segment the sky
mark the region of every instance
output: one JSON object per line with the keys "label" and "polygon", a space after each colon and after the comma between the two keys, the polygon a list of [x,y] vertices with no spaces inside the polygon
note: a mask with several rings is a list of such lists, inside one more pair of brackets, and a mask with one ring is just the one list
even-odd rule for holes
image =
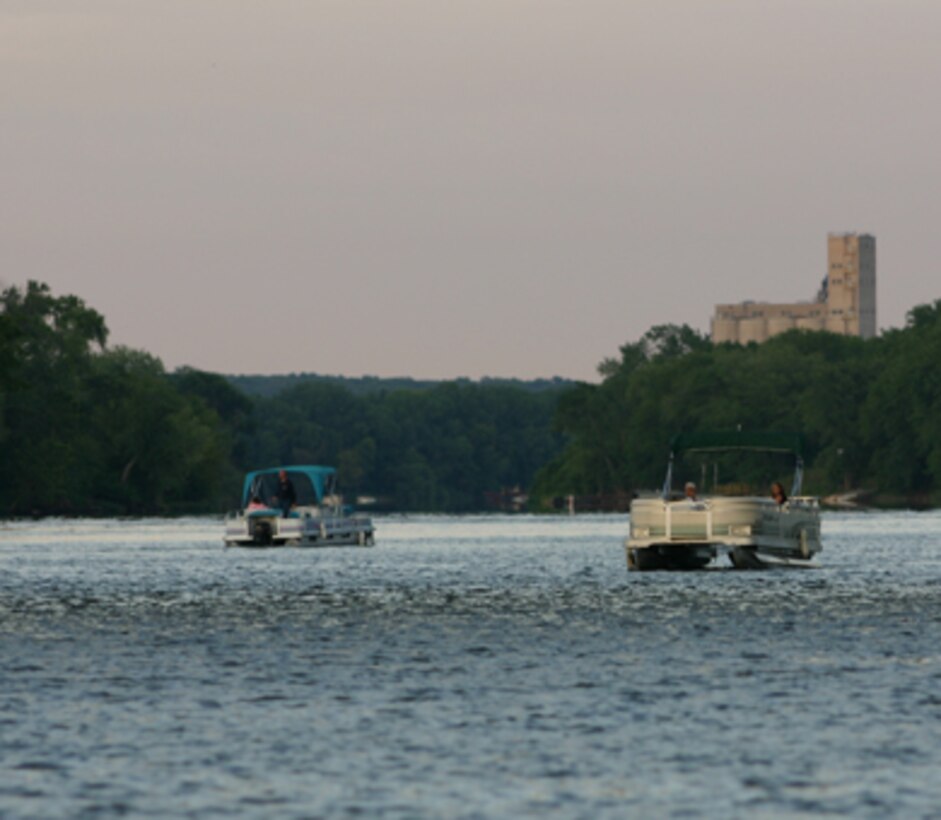
{"label": "sky", "polygon": [[706,333],[715,303],[811,299],[826,271],[826,237],[829,232],[868,232],[877,238],[877,325],[899,328],[911,307],[941,298],[941,267],[935,239],[941,211],[940,1],[922,0],[150,0],[0,0],[0,283],[6,287],[46,281],[56,295],[75,294],[106,317],[112,344],[147,350],[172,370],[183,365],[223,373],[409,376],[417,378],[562,377],[595,381],[598,364],[659,323],[686,323]]}

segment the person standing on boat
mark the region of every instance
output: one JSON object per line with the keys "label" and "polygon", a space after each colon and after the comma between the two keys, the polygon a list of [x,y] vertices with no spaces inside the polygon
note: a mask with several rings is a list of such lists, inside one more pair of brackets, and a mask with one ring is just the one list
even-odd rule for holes
{"label": "person standing on boat", "polygon": [[283,518],[289,517],[290,510],[296,503],[297,498],[295,489],[293,484],[285,470],[279,470],[279,481],[277,493],[277,499]]}
{"label": "person standing on boat", "polygon": [[784,490],[783,485],[779,482],[773,482],[771,486],[771,494],[773,499],[779,506],[783,506],[787,501],[787,496]]}
{"label": "person standing on boat", "polygon": [[690,481],[685,483],[684,492],[687,500],[692,503],[698,502],[696,483]]}

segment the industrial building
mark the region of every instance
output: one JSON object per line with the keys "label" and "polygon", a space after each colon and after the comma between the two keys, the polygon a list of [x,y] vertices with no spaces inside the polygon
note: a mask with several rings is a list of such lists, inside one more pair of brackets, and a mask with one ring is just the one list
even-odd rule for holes
{"label": "industrial building", "polygon": [[748,301],[736,304],[716,304],[711,330],[713,343],[731,342],[745,344],[752,342],[760,343],[773,336],[791,329],[824,330],[840,334],[870,338],[876,335],[876,276],[875,237],[868,234],[844,233],[828,235],[828,264],[827,273],[815,298],[809,301],[782,304]]}

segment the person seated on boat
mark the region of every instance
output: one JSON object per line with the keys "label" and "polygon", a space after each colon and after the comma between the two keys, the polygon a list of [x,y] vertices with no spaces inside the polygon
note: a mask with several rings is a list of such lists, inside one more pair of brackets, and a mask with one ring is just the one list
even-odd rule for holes
{"label": "person seated on boat", "polygon": [[289,517],[291,508],[296,504],[297,498],[295,489],[293,483],[284,470],[279,470],[279,481],[276,499],[283,518]]}
{"label": "person seated on boat", "polygon": [[684,503],[694,510],[706,510],[708,505],[703,500],[698,497],[696,483],[689,481],[684,486],[684,499],[679,503]]}
{"label": "person seated on boat", "polygon": [[250,512],[260,510],[268,509],[268,507],[257,494],[253,495],[246,509]]}
{"label": "person seated on boat", "polygon": [[787,496],[781,483],[776,481],[771,484],[771,495],[773,499],[779,506],[783,506],[788,500]]}

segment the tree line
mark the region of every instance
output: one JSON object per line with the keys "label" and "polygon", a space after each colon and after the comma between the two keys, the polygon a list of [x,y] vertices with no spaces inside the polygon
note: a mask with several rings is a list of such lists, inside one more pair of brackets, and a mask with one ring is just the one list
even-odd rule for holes
{"label": "tree line", "polygon": [[[109,347],[105,319],[76,296],[54,296],[45,284],[34,282],[0,293],[0,515],[84,514],[125,515],[220,512],[237,504],[243,473],[253,468],[318,462],[337,466],[345,496],[372,496],[382,509],[409,511],[473,511],[485,509],[487,493],[516,487],[529,491],[533,509],[547,509],[567,495],[606,499],[661,485],[670,438],[680,432],[736,429],[797,431],[805,437],[808,491],[822,494],[862,486],[887,498],[939,502],[941,496],[941,301],[911,310],[905,327],[868,340],[817,332],[791,331],[760,345],[717,345],[687,326],[659,325],[600,364],[600,384],[551,381],[538,386],[510,381],[383,384],[381,380],[349,388],[337,379],[289,378],[280,390],[247,392],[226,376],[183,367],[169,374],[156,356],[123,347]],[[757,466],[745,477],[758,480]]]}
{"label": "tree line", "polygon": [[114,515],[169,514],[221,511],[238,505],[242,474],[250,469],[287,464],[337,465],[345,496],[370,495],[385,510],[472,511],[483,509],[487,491],[531,484],[535,471],[561,450],[564,437],[552,431],[552,417],[565,383],[536,386],[504,381],[384,384],[356,385],[353,390],[333,379],[291,379],[275,394],[244,392],[222,375],[185,368],[167,374],[159,360],[148,353],[109,345],[105,319],[76,296],[54,296],[45,284],[31,282],[23,289],[12,287],[0,294],[0,515],[87,514]]}
{"label": "tree line", "polygon": [[[539,472],[533,492],[544,499],[563,492],[591,494],[661,486],[671,438],[678,433],[743,429],[793,431],[803,435],[807,468],[805,489],[818,495],[862,487],[887,503],[941,502],[941,344],[941,300],[910,310],[905,327],[868,340],[822,332],[790,331],[759,345],[715,344],[688,326],[665,325],[652,328],[637,342],[621,346],[619,355],[600,364],[601,384],[581,384],[561,396],[555,420],[556,431],[570,439],[566,448]],[[745,480],[757,481],[756,467],[748,468]]]}

